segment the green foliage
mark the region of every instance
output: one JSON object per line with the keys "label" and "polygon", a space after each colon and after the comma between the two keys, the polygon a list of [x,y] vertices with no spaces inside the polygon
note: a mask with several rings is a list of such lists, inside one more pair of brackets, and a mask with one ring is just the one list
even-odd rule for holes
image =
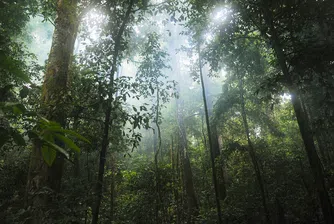
{"label": "green foliage", "polygon": [[43,117],[39,122],[39,127],[31,132],[30,135],[36,137],[40,141],[42,153],[44,159],[50,167],[53,163],[56,156],[57,151],[62,154],[65,158],[69,159],[69,153],[62,147],[58,146],[57,141],[61,142],[71,149],[80,154],[80,148],[70,139],[74,137],[81,141],[85,141],[86,143],[90,143],[90,141],[79,134],[73,131],[64,129],[58,124],[54,122],[49,121]]}
{"label": "green foliage", "polygon": [[[217,223],[208,149],[208,136],[204,123],[198,75],[197,43],[201,48],[204,74],[206,81],[211,125],[217,128],[220,155],[216,160],[216,169],[221,171],[227,196],[221,203],[223,219],[230,223],[264,223],[265,215],[253,161],[249,155],[249,142],[245,134],[242,107],[244,103],[252,145],[255,149],[255,159],[263,179],[266,200],[273,223],[321,223],[324,215],[320,208],[310,164],[303,151],[304,147],[288,91],[289,83],[295,86],[302,105],[302,111],[310,121],[311,131],[325,176],[324,181],[333,200],[333,76],[333,5],[331,1],[253,1],[249,0],[207,1],[203,0],[177,1],[135,1],[128,20],[124,21],[129,1],[80,1],[78,11],[94,7],[90,21],[84,18],[80,28],[80,54],[74,56],[69,72],[68,99],[63,109],[70,112],[63,126],[41,115],[41,76],[45,69],[36,63],[46,48],[41,44],[37,47],[28,39],[39,30],[47,30],[46,41],[51,41],[52,32],[50,26],[36,22],[31,16],[42,15],[45,21],[53,21],[56,13],[56,1],[5,1],[0,1],[0,180],[0,219],[8,223],[27,223],[31,217],[31,212],[40,209],[47,219],[46,223],[90,223],[94,205],[97,164],[101,147],[107,140],[107,150],[103,187],[99,219],[101,223]],[[39,148],[49,171],[58,156],[66,158],[61,191],[48,194],[52,207],[26,203],[26,199],[38,197],[40,192],[31,192],[26,187],[26,180],[34,164],[29,164],[29,155],[34,145]],[[195,220],[189,221],[188,200],[184,161],[185,156],[189,157],[194,189],[199,206],[199,213]],[[282,50],[289,73],[288,78],[282,74],[276,42]],[[106,113],[111,115],[108,138],[103,140]],[[152,132],[152,122],[159,128],[159,150],[153,153],[157,146],[157,139]],[[180,135],[179,114],[183,116],[184,130]],[[88,25],[97,29],[96,34],[89,34]],[[38,59],[29,52],[32,47],[38,55]],[[187,148],[183,149],[181,138],[186,139]],[[239,80],[243,80],[242,99]],[[45,170],[39,170],[48,174],[47,179],[54,178]],[[122,26],[124,35],[118,35]],[[30,19],[30,27],[25,26]]]}

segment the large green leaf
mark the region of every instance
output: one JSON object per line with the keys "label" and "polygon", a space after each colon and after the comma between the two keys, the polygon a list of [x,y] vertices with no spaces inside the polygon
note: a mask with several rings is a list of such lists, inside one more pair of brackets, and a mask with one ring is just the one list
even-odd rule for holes
{"label": "large green leaf", "polygon": [[56,150],[55,150],[47,145],[43,145],[42,150],[41,148],[43,158],[46,163],[50,166],[52,165],[56,157]]}
{"label": "large green leaf", "polygon": [[54,127],[47,127],[46,130],[49,131],[53,132],[57,132],[70,135],[77,138],[90,144],[90,141],[86,138],[76,132],[71,130],[67,130],[62,128]]}
{"label": "large green leaf", "polygon": [[76,132],[71,130],[67,130],[63,129],[63,133],[65,133],[73,136],[77,138],[90,144],[90,141],[86,138]]}
{"label": "large green leaf", "polygon": [[12,134],[13,139],[16,144],[20,146],[25,146],[26,144],[25,140],[24,139],[21,134],[20,135],[17,131],[13,131]]}
{"label": "large green leaf", "polygon": [[0,127],[0,150],[5,143],[6,145],[6,143],[9,139],[10,136],[9,135],[8,130],[4,129],[6,128]]}
{"label": "large green leaf", "polygon": [[20,91],[20,93],[19,93],[21,98],[23,99],[27,97],[29,93],[29,91],[28,87],[24,86],[23,87]]}
{"label": "large green leaf", "polygon": [[1,57],[2,61],[1,65],[3,69],[10,71],[14,77],[28,83],[32,83],[31,82],[26,72],[22,70],[18,64],[22,63],[21,62],[11,57],[5,57],[7,56],[3,57],[5,58]]}
{"label": "large green leaf", "polygon": [[69,159],[69,153],[64,149],[60,147],[54,143],[45,139],[43,139],[44,143],[43,145],[46,145],[57,151],[61,153],[68,159]]}
{"label": "large green leaf", "polygon": [[65,143],[68,147],[74,150],[79,153],[80,152],[80,148],[70,139],[65,136],[64,135],[55,133],[54,136],[58,139]]}
{"label": "large green leaf", "polygon": [[22,114],[26,112],[26,109],[23,104],[16,102],[5,102],[0,105],[0,107],[4,108],[5,110],[9,110],[13,112],[14,114],[18,115]]}

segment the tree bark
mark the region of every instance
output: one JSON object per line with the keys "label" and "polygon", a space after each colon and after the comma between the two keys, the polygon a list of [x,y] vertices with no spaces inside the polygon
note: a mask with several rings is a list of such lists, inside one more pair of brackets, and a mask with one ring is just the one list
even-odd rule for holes
{"label": "tree bark", "polygon": [[178,98],[177,100],[177,119],[179,128],[180,144],[180,159],[182,159],[184,183],[185,190],[186,194],[187,204],[187,223],[195,223],[195,220],[199,213],[199,208],[195,191],[193,181],[193,176],[190,162],[187,150],[188,148],[186,132],[183,120],[182,111],[182,104]]}
{"label": "tree bark", "polygon": [[224,176],[224,172],[223,159],[221,156],[221,151],[219,143],[218,135],[217,130],[217,126],[214,121],[213,123],[212,121],[213,117],[212,118],[213,112],[213,98],[211,93],[210,95],[210,89],[209,91],[210,84],[209,80],[207,76],[203,76],[203,82],[205,87],[205,91],[207,99],[208,115],[210,119],[211,135],[213,152],[216,163],[217,162],[216,166],[217,174],[218,187],[219,191],[219,196],[220,200],[224,200],[227,196]]}
{"label": "tree bark", "polygon": [[201,54],[199,42],[197,48],[198,46],[199,64],[200,78],[201,82],[203,99],[205,114],[207,129],[208,135],[208,139],[210,151],[211,164],[212,168],[213,183],[215,192],[216,207],[217,211],[218,224],[222,224],[222,218],[221,207],[219,197],[219,191],[218,187],[216,170],[214,153],[213,150],[213,144],[209,120],[208,110],[204,82],[203,79],[202,69]]}
{"label": "tree bark", "polygon": [[156,133],[154,133],[154,154],[155,174],[155,182],[156,196],[155,201],[156,199],[155,209],[156,223],[160,223],[161,221],[160,222],[159,212],[162,211],[163,213],[163,203],[160,190],[160,174],[158,164],[158,157],[159,153],[161,150],[161,132],[159,122],[160,98],[159,91],[159,87],[157,84],[156,89],[156,107],[155,105],[156,112],[154,121],[156,129],[155,128]]}
{"label": "tree bark", "polygon": [[221,158],[220,148],[219,143],[216,125],[212,125],[212,130],[211,128],[212,134],[212,142],[214,153],[215,160],[219,162],[218,163],[216,166],[216,167],[218,174],[217,178],[218,182],[219,196],[220,200],[224,200],[225,199],[227,195],[226,191],[226,187],[224,173],[224,169],[223,158]]}
{"label": "tree bark", "polygon": [[[77,7],[77,0],[59,0],[57,3],[57,17],[55,21],[55,28],[50,52],[42,90],[41,107],[43,116],[50,120],[58,123],[63,127],[65,126],[68,110],[68,92],[70,85],[69,68],[73,52],[75,40],[77,35],[78,26]],[[56,193],[60,191],[61,181],[62,176],[64,159],[62,155],[58,153],[53,165],[49,166],[44,162],[41,151],[41,145],[36,143],[33,148],[30,163],[31,171],[30,178],[27,184],[27,189],[32,197],[31,202],[34,207],[47,207],[52,204],[51,198],[41,191],[47,189],[52,193]],[[33,214],[33,218],[32,223],[43,223],[44,213],[39,211]],[[62,146],[59,142],[55,143]]]}
{"label": "tree bark", "polygon": [[241,101],[241,111],[245,132],[245,134],[247,138],[248,146],[248,150],[255,172],[257,179],[258,185],[259,183],[261,197],[266,219],[266,223],[271,223],[270,215],[266,199],[265,189],[262,176],[256,156],[256,152],[254,148],[253,144],[250,138],[250,134],[246,111],[245,106],[244,92],[243,83],[242,77],[238,77],[240,78],[239,85]]}
{"label": "tree bark", "polygon": [[271,35],[270,40],[271,38],[272,45],[285,79],[287,88],[289,89],[291,96],[291,100],[295,113],[299,127],[300,131],[304,144],[304,148],[306,152],[312,171],[313,176],[321,207],[323,212],[324,218],[327,224],[332,224],[334,220],[333,208],[331,202],[325,183],[325,179],[322,164],[317,153],[312,133],[307,115],[303,112],[302,108],[302,104],[300,99],[300,95],[296,86],[292,78],[287,65],[287,61],[284,54],[272,17],[272,13],[268,4],[264,9],[264,17],[269,29]]}
{"label": "tree bark", "polygon": [[116,179],[115,181],[116,175],[116,157],[115,153],[112,153],[111,168],[111,175],[110,192],[110,222],[111,224],[114,223],[114,218],[115,202],[116,190],[115,192],[116,186]]}
{"label": "tree bark", "polygon": [[93,209],[92,220],[92,224],[97,224],[98,222],[99,211],[102,198],[103,178],[105,169],[106,155],[109,144],[109,130],[112,123],[111,116],[112,109],[112,105],[114,82],[114,77],[117,70],[117,64],[119,53],[121,50],[121,42],[124,31],[129,20],[132,9],[134,4],[134,0],[130,0],[125,14],[121,25],[119,29],[115,38],[115,43],[113,55],[112,68],[110,73],[109,94],[108,92],[107,108],[105,113],[104,128],[102,144],[100,154],[100,158],[98,174],[98,179],[95,188],[96,200]]}

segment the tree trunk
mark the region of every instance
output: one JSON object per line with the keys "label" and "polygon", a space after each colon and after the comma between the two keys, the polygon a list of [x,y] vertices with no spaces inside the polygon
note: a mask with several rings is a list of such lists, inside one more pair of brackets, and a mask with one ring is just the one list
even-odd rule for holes
{"label": "tree trunk", "polygon": [[186,132],[183,120],[182,111],[182,104],[178,98],[177,101],[177,119],[179,128],[180,144],[180,159],[182,159],[183,171],[184,175],[184,185],[186,194],[187,204],[187,223],[195,223],[195,220],[199,213],[199,209],[195,191],[193,181],[193,176],[190,162],[187,150],[188,148]]}
{"label": "tree trunk", "polygon": [[111,175],[110,192],[110,222],[111,224],[114,223],[114,219],[115,201],[115,196],[116,190],[115,192],[116,184],[116,180],[115,182],[116,174],[116,157],[115,153],[112,153],[111,158],[112,158],[111,163]]}
{"label": "tree trunk", "polygon": [[109,144],[109,131],[111,112],[111,106],[109,106],[105,114],[104,127],[103,138],[102,145],[100,153],[100,157],[98,173],[98,177],[95,189],[96,199],[93,209],[93,213],[92,224],[97,224],[98,222],[98,218],[100,206],[102,198],[103,177],[104,175],[105,166],[106,158],[106,152],[108,148]]}
{"label": "tree trunk", "polygon": [[213,125],[211,130],[212,132],[212,144],[214,152],[214,157],[217,162],[218,159],[218,165],[217,163],[216,168],[218,173],[218,177],[217,175],[218,182],[219,196],[220,200],[224,200],[225,199],[227,195],[226,190],[224,172],[224,167],[223,160],[221,157],[220,149],[217,131],[217,127],[214,125]]}
{"label": "tree trunk", "polygon": [[264,209],[266,219],[266,223],[271,223],[269,210],[267,205],[266,198],[265,189],[262,177],[260,168],[256,157],[256,153],[252,142],[250,138],[249,126],[248,125],[247,116],[245,108],[244,91],[243,86],[243,82],[242,77],[238,77],[240,78],[239,84],[241,101],[241,111],[243,122],[248,144],[248,150],[255,172],[260,189],[261,196],[262,200],[262,204]]}
{"label": "tree trunk", "polygon": [[115,38],[115,43],[113,55],[112,68],[110,73],[109,94],[108,92],[107,108],[105,113],[104,128],[102,144],[100,154],[100,158],[98,174],[98,178],[95,189],[96,199],[93,209],[92,220],[92,224],[97,224],[98,222],[99,211],[102,198],[103,178],[105,169],[106,153],[108,148],[109,142],[109,134],[110,124],[112,124],[111,115],[112,109],[112,105],[114,82],[114,76],[117,70],[117,62],[120,50],[121,50],[121,42],[123,34],[131,14],[132,8],[134,4],[134,0],[130,0],[128,7],[125,14],[121,25]]}
{"label": "tree trunk", "polygon": [[[75,178],[79,178],[80,176],[80,156],[81,152],[79,153],[80,152],[75,152],[74,159],[74,172],[73,174]],[[76,131],[77,131],[79,123],[78,117],[78,113],[74,118],[73,123],[73,130]]]}
{"label": "tree trunk", "polygon": [[334,220],[333,208],[331,202],[325,183],[325,179],[322,164],[316,151],[316,149],[307,115],[303,112],[300,98],[298,90],[291,76],[288,68],[286,59],[277,33],[269,6],[266,6],[264,16],[266,22],[270,29],[271,39],[272,45],[280,66],[282,70],[284,77],[291,95],[291,100],[295,113],[299,127],[300,131],[304,144],[304,148],[308,157],[313,176],[321,207],[323,212],[324,218],[327,224],[332,224]]}
{"label": "tree trunk", "polygon": [[219,196],[220,200],[224,200],[226,197],[226,189],[224,176],[224,172],[223,159],[221,156],[220,148],[217,130],[217,126],[214,121],[213,123],[212,120],[213,116],[213,103],[214,99],[210,93],[209,87],[210,87],[209,81],[210,81],[207,76],[203,76],[203,83],[205,87],[205,91],[207,99],[208,115],[210,119],[211,135],[212,143],[212,147],[215,160],[217,162],[216,166],[217,174],[218,187],[219,191]]}
{"label": "tree trunk", "polygon": [[[45,75],[42,90],[41,106],[43,116],[50,120],[58,123],[63,127],[65,126],[68,109],[68,99],[67,95],[70,86],[69,68],[73,51],[78,28],[77,9],[77,0],[59,0],[57,4],[57,17],[55,21],[55,30],[53,36],[52,44]],[[37,143],[34,146],[30,162],[31,170],[30,178],[28,182],[28,190],[30,195],[33,195],[31,202],[34,207],[46,207],[52,204],[51,198],[40,191],[47,189],[54,194],[60,191],[64,159],[62,155],[58,153],[53,165],[49,166],[44,162],[41,151],[41,145]],[[46,223],[43,221],[44,213],[39,211],[33,217],[32,223]],[[59,142],[55,143],[62,146]],[[39,192],[42,194],[37,194]]]}
{"label": "tree trunk", "polygon": [[210,127],[208,111],[207,104],[205,89],[205,87],[203,79],[202,68],[201,55],[200,46],[198,42],[198,46],[199,64],[200,78],[201,82],[203,99],[205,114],[207,129],[208,135],[208,139],[210,150],[210,154],[212,170],[213,179],[213,183],[215,192],[215,196],[217,212],[218,224],[222,224],[222,218],[221,207],[219,197],[219,191],[218,187],[216,170],[214,152],[213,153],[212,135]]}
{"label": "tree trunk", "polygon": [[[159,123],[160,117],[159,119],[160,102],[159,87],[157,84],[156,91],[156,107],[155,105],[156,112],[154,121],[156,129],[155,128],[154,139],[154,156],[155,172],[155,176],[156,202],[155,213],[156,223],[161,223],[159,215],[160,210],[163,214],[164,213],[163,204],[162,198],[160,190],[160,174],[158,164],[158,157],[159,153],[161,150],[161,132]],[[164,219],[163,215],[162,216]]]}

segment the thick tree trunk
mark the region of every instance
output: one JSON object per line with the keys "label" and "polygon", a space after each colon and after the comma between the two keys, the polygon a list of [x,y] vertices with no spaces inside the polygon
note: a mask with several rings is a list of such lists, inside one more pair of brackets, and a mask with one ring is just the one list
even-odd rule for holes
{"label": "thick tree trunk", "polygon": [[[41,102],[42,114],[48,119],[56,122],[60,124],[64,127],[66,122],[68,107],[68,97],[67,97],[70,81],[69,72],[69,68],[73,51],[78,28],[77,11],[77,0],[59,0],[57,4],[57,17],[55,21],[55,30],[53,36],[52,44],[42,89],[42,97]],[[63,156],[58,153],[54,162],[50,167],[44,162],[41,151],[41,145],[37,143],[34,146],[30,162],[31,172],[27,190],[33,195],[31,201],[34,207],[43,207],[45,208],[51,204],[51,198],[45,194],[37,194],[46,189],[53,193],[60,192],[61,181],[64,161]],[[37,212],[33,218],[33,223],[43,223],[42,217],[45,215],[41,212]]]}
{"label": "thick tree trunk", "polygon": [[182,104],[178,98],[177,103],[177,119],[179,128],[180,142],[180,157],[182,160],[183,169],[184,177],[184,185],[186,194],[187,204],[187,223],[195,223],[196,217],[198,216],[199,212],[199,208],[195,191],[193,182],[193,178],[191,166],[187,150],[188,148],[186,132],[185,127],[183,122],[182,109]]}
{"label": "thick tree trunk", "polygon": [[327,224],[333,223],[334,219],[333,214],[333,208],[331,202],[325,183],[325,178],[322,164],[318,155],[316,149],[311,130],[308,124],[308,120],[307,116],[303,112],[301,103],[299,98],[291,91],[292,95],[292,103],[294,108],[298,123],[302,138],[304,143],[304,147],[307,154],[311,169],[312,169],[313,176],[315,180],[315,184],[325,220]]}
{"label": "thick tree trunk", "polygon": [[265,189],[261,172],[256,156],[256,152],[254,148],[253,144],[250,138],[249,126],[248,125],[247,116],[245,108],[244,92],[243,83],[242,77],[240,77],[239,86],[240,90],[241,104],[241,111],[243,122],[248,144],[248,150],[255,172],[257,179],[258,185],[259,183],[261,197],[266,219],[266,223],[271,223],[270,215],[268,207],[266,198]]}
{"label": "thick tree trunk", "polygon": [[307,115],[303,112],[299,92],[292,78],[288,68],[286,59],[282,48],[279,39],[272,17],[272,14],[268,5],[264,10],[264,17],[266,22],[269,27],[269,31],[271,35],[271,40],[273,48],[284,76],[287,83],[287,88],[289,89],[291,96],[291,100],[295,113],[299,127],[300,131],[304,144],[304,148],[308,157],[313,176],[320,203],[326,223],[330,224],[334,223],[334,219],[333,208],[331,202],[325,183],[325,179],[322,164],[317,153],[312,133]]}

